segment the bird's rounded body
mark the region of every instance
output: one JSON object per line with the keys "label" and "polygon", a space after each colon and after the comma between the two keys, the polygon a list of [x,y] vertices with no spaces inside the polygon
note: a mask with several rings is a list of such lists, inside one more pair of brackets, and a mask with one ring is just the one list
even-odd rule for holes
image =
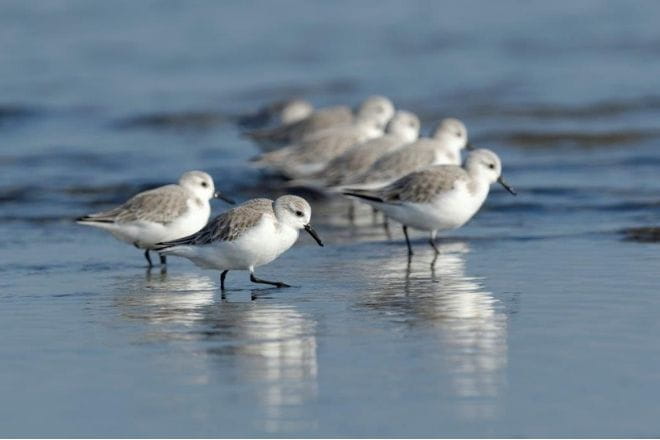
{"label": "bird's rounded body", "polygon": [[[213,179],[207,173],[199,171],[189,171],[182,175],[178,184],[167,185],[139,193],[123,204],[113,209],[77,218],[77,223],[94,227],[108,231],[116,238],[146,251],[145,255],[150,267],[152,264],[149,254],[149,250],[155,250],[157,243],[174,240],[191,235],[203,228],[208,221],[211,210],[209,200],[214,197],[225,198],[215,191]],[[230,199],[224,199],[232,204]]]}
{"label": "bird's rounded body", "polygon": [[299,236],[299,231],[287,225],[277,224],[275,219],[272,215],[264,214],[255,226],[248,230],[238,238],[232,241],[218,241],[204,245],[189,246],[183,245],[165,249],[162,253],[181,256],[189,259],[198,266],[205,269],[226,270],[252,270],[257,267],[265,265],[273,261],[279,256],[293,246]]}
{"label": "bird's rounded body", "polygon": [[270,263],[290,248],[298,239],[300,229],[304,229],[322,246],[324,245],[309,223],[311,216],[311,208],[308,202],[299,196],[285,195],[274,201],[267,199],[253,199],[219,215],[210,221],[202,230],[188,237],[168,242],[161,243],[157,249],[163,254],[180,256],[190,260],[200,268],[221,270],[221,287],[223,291],[226,274],[233,270],[249,270],[251,282],[274,285],[278,287],[287,287],[286,283],[258,279],[254,274],[255,268]]}

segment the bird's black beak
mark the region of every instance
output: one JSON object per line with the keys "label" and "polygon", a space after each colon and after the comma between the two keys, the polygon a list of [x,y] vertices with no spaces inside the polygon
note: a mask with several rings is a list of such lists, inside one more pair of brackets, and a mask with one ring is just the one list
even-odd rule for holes
{"label": "bird's black beak", "polygon": [[223,195],[220,191],[216,191],[213,196],[214,196],[214,198],[220,199],[232,205],[236,204],[235,203],[235,201]]}
{"label": "bird's black beak", "polygon": [[465,149],[469,151],[472,151],[476,149],[476,148],[471,142],[467,142],[465,146]]}
{"label": "bird's black beak", "polygon": [[504,180],[502,176],[500,176],[497,180],[497,182],[501,184],[508,192],[515,196],[517,194],[513,188]]}
{"label": "bird's black beak", "polygon": [[312,227],[310,224],[308,224],[304,226],[304,228],[314,239],[319,245],[319,246],[323,247],[324,245],[320,238],[316,232]]}

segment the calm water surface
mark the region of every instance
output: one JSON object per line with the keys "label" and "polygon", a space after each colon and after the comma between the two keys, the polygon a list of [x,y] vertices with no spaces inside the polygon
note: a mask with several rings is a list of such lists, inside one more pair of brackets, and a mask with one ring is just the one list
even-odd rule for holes
{"label": "calm water surface", "polygon": [[[623,241],[621,229],[657,224],[660,208],[660,92],[660,4],[653,2],[345,2],[3,1],[0,5],[0,341],[0,436],[660,436],[659,245]],[[146,271],[141,253],[101,232],[72,224],[76,216],[115,205],[141,189],[175,180],[184,170],[196,168],[212,172],[219,187],[241,201],[257,195],[277,196],[279,184],[245,165],[258,150],[241,136],[234,117],[290,95],[305,96],[318,105],[354,103],[371,93],[389,94],[400,107],[419,112],[427,131],[437,119],[452,115],[466,120],[474,142],[496,150],[503,157],[505,174],[520,194],[515,199],[497,187],[478,216],[467,227],[445,236],[436,264],[422,234],[416,236],[417,255],[408,266],[400,230],[390,242],[365,211],[356,228],[347,226],[343,201],[314,200],[314,223],[328,247],[320,248],[308,237],[259,274],[295,284],[295,289],[266,289],[250,284],[246,273],[230,272],[227,299],[220,297],[218,275],[172,257],[168,272]]]}

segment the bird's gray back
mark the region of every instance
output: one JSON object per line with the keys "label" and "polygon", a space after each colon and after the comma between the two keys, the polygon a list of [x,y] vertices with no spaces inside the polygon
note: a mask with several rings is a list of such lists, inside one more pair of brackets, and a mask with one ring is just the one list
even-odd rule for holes
{"label": "bird's gray back", "polygon": [[160,187],[137,194],[122,205],[114,209],[89,216],[91,220],[102,221],[113,221],[116,223],[128,223],[136,221],[146,221],[164,224],[168,224],[185,213],[188,209],[188,201],[191,196],[187,191],[178,185],[173,184]]}
{"label": "bird's gray back", "polygon": [[177,240],[165,243],[164,244],[169,246],[180,245],[202,245],[209,244],[216,241],[233,241],[239,238],[248,230],[257,225],[264,215],[274,215],[273,206],[273,201],[269,199],[252,199],[240,205],[213,218],[206,226],[196,233],[190,236]]}
{"label": "bird's gray back", "polygon": [[469,177],[467,173],[463,168],[453,165],[436,165],[407,175],[378,191],[378,196],[387,202],[400,202],[427,203],[434,199],[438,194],[454,189],[457,182],[462,181],[469,183]]}

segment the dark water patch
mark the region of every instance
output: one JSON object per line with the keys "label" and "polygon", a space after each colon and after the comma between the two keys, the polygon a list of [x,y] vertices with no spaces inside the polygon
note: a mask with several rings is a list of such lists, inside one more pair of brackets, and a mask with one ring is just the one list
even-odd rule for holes
{"label": "dark water patch", "polygon": [[49,215],[39,216],[15,215],[0,215],[0,224],[13,223],[25,223],[35,225],[44,225],[58,223],[74,223],[74,217]]}
{"label": "dark water patch", "polygon": [[491,141],[496,140],[518,147],[527,148],[545,148],[569,146],[583,148],[614,147],[622,145],[626,145],[635,144],[646,140],[660,137],[660,131],[654,130],[620,130],[622,131],[599,132],[591,132],[591,133],[572,131],[558,132],[542,132],[522,131],[506,133],[483,134],[480,138],[487,139]]}
{"label": "dark water patch", "polygon": [[646,227],[642,227],[628,228],[620,231],[624,236],[624,240],[631,241],[646,243],[655,243],[660,242],[660,226],[648,226]]}
{"label": "dark water patch", "polygon": [[[48,153],[37,153],[13,156],[5,156],[0,159],[0,163],[6,163],[10,165],[25,167],[65,166],[93,168],[101,169],[105,170],[125,167],[126,161],[130,162],[133,158],[129,155],[116,153],[109,154],[104,152],[86,151],[76,151],[67,146],[53,146]],[[90,151],[94,148],[90,146]]]}
{"label": "dark water patch", "polygon": [[591,119],[616,116],[632,113],[649,112],[660,112],[660,97],[648,96],[642,98],[627,100],[611,100],[579,105],[552,105],[533,103],[521,105],[511,104],[478,104],[469,108],[469,114],[476,116],[491,116],[500,117],[504,116],[521,117],[540,119],[557,119],[570,118]]}
{"label": "dark water patch", "polygon": [[42,114],[43,110],[33,107],[20,104],[0,104],[0,128],[2,128],[23,122],[29,119],[34,118]]}
{"label": "dark water patch", "polygon": [[274,101],[286,99],[293,97],[304,97],[314,95],[345,95],[358,93],[360,89],[360,84],[358,80],[352,77],[345,77],[326,80],[322,80],[303,84],[299,83],[291,84],[280,84],[264,86],[258,86],[252,87],[248,90],[238,92],[231,98],[237,101],[243,101],[247,100],[260,102]]}
{"label": "dark water patch", "polygon": [[574,196],[576,192],[576,188],[570,187],[534,187],[532,188],[525,188],[524,193],[532,195],[557,196]]}
{"label": "dark water patch", "polygon": [[177,130],[207,130],[233,121],[236,118],[218,111],[207,110],[205,111],[186,111],[167,113],[159,113],[147,114],[131,117],[116,121],[113,125],[114,128],[121,129],[154,129]]}
{"label": "dark water patch", "polygon": [[85,297],[98,296],[98,293],[92,292],[86,291],[88,292],[79,292],[63,293],[51,295],[54,297],[57,298],[61,298],[74,297],[72,298]]}
{"label": "dark water patch", "polygon": [[504,101],[510,93],[514,92],[519,83],[515,81],[507,80],[503,81],[497,81],[482,87],[476,87],[468,89],[461,89],[438,94],[428,94],[422,99],[405,100],[401,102],[396,102],[397,107],[412,109],[419,118],[425,128],[432,127],[444,118],[453,117],[468,120],[473,113],[471,109],[482,105],[485,95],[489,100]]}
{"label": "dark water patch", "polygon": [[392,53],[397,56],[412,57],[422,55],[437,55],[447,50],[457,50],[470,44],[472,39],[468,38],[464,35],[461,36],[437,29],[433,33],[419,34],[417,27],[409,33],[402,35],[399,32],[388,34],[384,46]]}
{"label": "dark water patch", "polygon": [[36,193],[36,186],[26,185],[24,186],[0,187],[0,203],[16,202],[21,203],[34,200],[34,196]]}
{"label": "dark water patch", "polygon": [[150,182],[152,183],[134,184],[123,184],[125,183],[109,185],[85,186],[72,186],[62,189],[62,193],[73,195],[83,195],[108,196],[133,194],[167,184],[163,182]]}
{"label": "dark water patch", "polygon": [[525,202],[514,202],[506,203],[490,202],[483,207],[483,211],[501,212],[510,213],[516,212],[529,213],[542,213],[546,212],[561,213],[590,212],[588,211],[615,212],[649,211],[655,211],[660,210],[660,201],[621,201],[602,203],[594,203],[586,204],[579,200],[575,200],[574,202],[568,201],[557,203]]}

